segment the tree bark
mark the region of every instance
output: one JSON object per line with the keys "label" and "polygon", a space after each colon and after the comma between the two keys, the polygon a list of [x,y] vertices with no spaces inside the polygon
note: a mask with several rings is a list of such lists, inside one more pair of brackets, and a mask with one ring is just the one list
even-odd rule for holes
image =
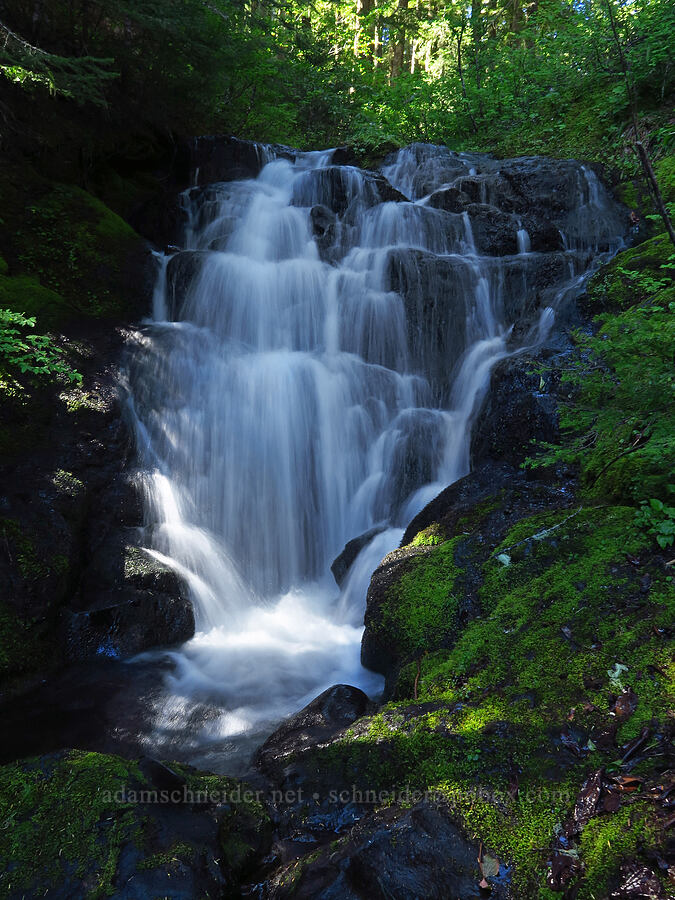
{"label": "tree bark", "polygon": [[665,205],[655,174],[644,145],[638,140],[635,145],[642,165],[642,167],[653,194],[657,209],[664,223],[667,232],[672,243],[675,247],[675,230]]}

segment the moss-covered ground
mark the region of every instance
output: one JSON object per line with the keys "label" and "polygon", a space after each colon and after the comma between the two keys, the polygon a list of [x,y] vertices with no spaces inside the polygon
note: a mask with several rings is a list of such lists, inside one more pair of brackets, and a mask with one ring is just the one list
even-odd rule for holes
{"label": "moss-covered ground", "polygon": [[[269,821],[260,803],[248,797],[235,780],[204,774],[174,763],[171,769],[185,780],[186,797],[210,797],[210,801],[185,802],[178,820],[168,804],[148,802],[148,797],[160,794],[135,762],[104,754],[80,751],[68,751],[0,766],[0,897],[51,896],[98,898],[114,894],[133,873],[155,869],[169,876],[203,858],[208,848],[219,861],[226,878],[240,875],[269,836]],[[214,819],[212,848],[203,847],[204,825],[192,829],[190,822],[201,816]],[[227,797],[237,798],[235,803],[227,804]]]}

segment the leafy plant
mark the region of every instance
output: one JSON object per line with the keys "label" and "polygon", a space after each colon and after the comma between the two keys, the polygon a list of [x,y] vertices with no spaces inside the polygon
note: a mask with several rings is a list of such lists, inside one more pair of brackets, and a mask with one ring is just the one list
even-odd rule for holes
{"label": "leafy plant", "polygon": [[[675,541],[675,507],[666,505],[663,501],[652,497],[649,501],[643,500],[636,514],[636,524],[649,534],[653,535],[659,546],[663,549],[672,546]],[[675,485],[669,485],[670,492],[675,494]]]}
{"label": "leafy plant", "polygon": [[71,368],[64,359],[62,350],[54,345],[50,335],[30,334],[25,330],[35,327],[35,317],[27,317],[23,314],[7,309],[0,309],[0,369],[17,370],[22,374],[29,374],[41,376],[60,376],[71,382],[82,382],[82,376]]}

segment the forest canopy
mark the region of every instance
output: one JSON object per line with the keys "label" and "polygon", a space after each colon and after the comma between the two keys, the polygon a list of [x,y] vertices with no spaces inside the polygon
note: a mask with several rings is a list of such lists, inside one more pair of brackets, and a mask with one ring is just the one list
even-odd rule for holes
{"label": "forest canopy", "polygon": [[[191,133],[225,131],[245,137],[315,147],[347,142],[365,148],[421,140],[487,149],[526,131],[530,150],[550,149],[590,130],[616,139],[627,124],[630,89],[644,111],[661,107],[672,97],[675,74],[669,43],[675,28],[675,5],[669,0],[535,0],[526,3],[509,0],[447,0],[317,0],[311,4],[287,0],[92,0],[83,4],[55,0],[6,0],[0,20],[0,112],[5,136],[21,124],[15,96],[29,91],[75,105],[97,107],[104,123],[139,130]],[[655,136],[665,147],[672,141],[673,124],[663,121]]]}

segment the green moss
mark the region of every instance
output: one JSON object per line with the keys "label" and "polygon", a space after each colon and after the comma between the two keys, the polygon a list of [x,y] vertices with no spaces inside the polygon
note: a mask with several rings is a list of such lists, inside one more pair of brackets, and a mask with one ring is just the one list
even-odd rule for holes
{"label": "green moss", "polygon": [[40,176],[31,167],[7,164],[0,173],[0,204],[6,217],[13,222],[5,254],[12,277],[5,271],[0,272],[0,304],[15,311],[38,316],[38,326],[55,327],[73,316],[116,316],[127,314],[130,292],[125,273],[126,260],[140,247],[140,239],[122,219],[95,197],[78,187],[49,181]]}
{"label": "green moss", "polygon": [[[181,824],[170,817],[154,818],[162,813],[162,804],[153,804],[150,799],[153,789],[135,762],[93,752],[69,751],[14,763],[0,768],[0,896],[48,896],[56,889],[63,891],[82,886],[82,897],[99,898],[113,894],[118,887],[118,866],[123,849],[128,863],[129,853],[137,869],[170,869],[181,866],[198,865],[204,848],[182,839]],[[247,799],[246,788],[235,780],[202,773],[181,764],[169,764],[186,778],[185,790],[195,797],[236,797],[230,808],[219,808],[220,827],[230,835],[233,845],[237,840],[237,829],[242,829],[239,844],[248,846],[248,857],[242,852],[237,860],[223,859],[231,874],[242,871],[248,861],[269,834],[269,821],[259,802]],[[192,807],[186,807],[185,816],[196,814]]]}
{"label": "green moss", "polygon": [[447,538],[442,529],[436,522],[430,526],[417,533],[411,542],[411,546],[436,546],[445,542]]}
{"label": "green moss", "polygon": [[67,314],[68,308],[67,304],[63,297],[56,291],[42,285],[36,276],[30,275],[17,275],[13,277],[0,276],[0,307],[23,313],[28,316],[38,316],[42,326],[49,327],[57,323]]}
{"label": "green moss", "polygon": [[143,860],[138,864],[138,868],[142,870],[161,868],[170,871],[173,867],[192,863],[198,853],[198,849],[194,846],[185,842],[178,842],[173,845],[165,852],[153,854]]}
{"label": "green moss", "polygon": [[654,167],[661,192],[666,202],[675,203],[675,156],[670,155],[664,157],[657,162]]}
{"label": "green moss", "polygon": [[579,895],[580,900],[588,900],[608,896],[612,881],[616,879],[621,862],[635,857],[644,851],[660,852],[660,843],[658,829],[654,821],[652,803],[639,799],[611,815],[603,815],[593,818],[583,830],[580,843],[580,849],[585,865],[585,876]]}
{"label": "green moss", "polygon": [[603,313],[596,318],[596,334],[576,333],[577,353],[569,358],[563,375],[560,402],[561,439],[557,445],[543,445],[543,452],[527,461],[531,466],[565,463],[579,466],[584,494],[596,502],[637,502],[654,498],[665,500],[675,463],[675,407],[672,402],[673,384],[672,348],[675,341],[675,285],[673,264],[669,259],[673,249],[663,234],[616,257],[612,264],[599,272],[589,288],[589,311]]}
{"label": "green moss", "polygon": [[395,635],[398,644],[404,656],[413,657],[426,650],[442,646],[454,629],[458,603],[455,581],[459,573],[454,561],[454,550],[459,537],[436,546],[432,536],[432,550],[420,557],[413,558],[410,563],[410,570],[397,581],[388,592],[382,611],[382,628]]}
{"label": "green moss", "polygon": [[[618,750],[598,751],[591,737],[613,723],[610,673],[617,662],[626,667],[622,681],[638,696],[638,709],[619,726],[618,743],[633,738],[645,723],[665,722],[675,699],[675,671],[665,630],[675,616],[675,590],[660,566],[649,563],[649,542],[635,527],[633,508],[605,507],[536,514],[515,524],[482,564],[481,616],[467,623],[451,646],[419,657],[418,699],[412,706],[409,699],[418,662],[402,669],[397,701],[353,727],[348,736],[316,756],[326,772],[341,771],[344,778],[374,790],[403,788],[439,792],[451,804],[466,830],[515,865],[514,884],[519,897],[545,896],[546,862],[556,829],[570,816],[580,787],[589,772],[614,764]],[[444,571],[432,562],[435,553],[449,555],[451,541],[424,557],[403,577],[406,597],[416,598],[420,610],[429,594],[430,565],[435,565],[434,596],[445,597],[457,590],[458,578],[453,564]],[[599,883],[601,862],[589,851],[584,897]],[[572,729],[577,736],[577,752],[566,751],[561,736]],[[412,631],[419,642],[426,633],[433,648],[437,630]],[[640,588],[644,573],[652,580],[648,595]],[[604,814],[602,821],[619,831],[622,823],[610,825],[615,814]],[[625,557],[645,559],[644,568],[638,569]],[[511,561],[506,567],[495,558],[507,551]],[[581,852],[595,845],[592,830]],[[618,855],[610,864],[616,870]]]}
{"label": "green moss", "polygon": [[3,872],[0,876],[0,891],[17,896],[22,892],[44,891],[46,885],[60,883],[66,874],[85,880],[90,886],[87,896],[94,898],[112,894],[113,878],[122,844],[137,838],[139,826],[131,811],[131,804],[114,802],[111,798],[132,782],[145,783],[135,764],[116,757],[80,751],[72,751],[64,757],[55,756],[12,764],[0,768],[0,858]]}
{"label": "green moss", "polygon": [[673,248],[664,232],[619,254],[609,264],[598,271],[590,281],[587,290],[587,307],[589,312],[619,311],[649,300],[656,290],[660,290],[669,281],[667,273],[662,267]]}

